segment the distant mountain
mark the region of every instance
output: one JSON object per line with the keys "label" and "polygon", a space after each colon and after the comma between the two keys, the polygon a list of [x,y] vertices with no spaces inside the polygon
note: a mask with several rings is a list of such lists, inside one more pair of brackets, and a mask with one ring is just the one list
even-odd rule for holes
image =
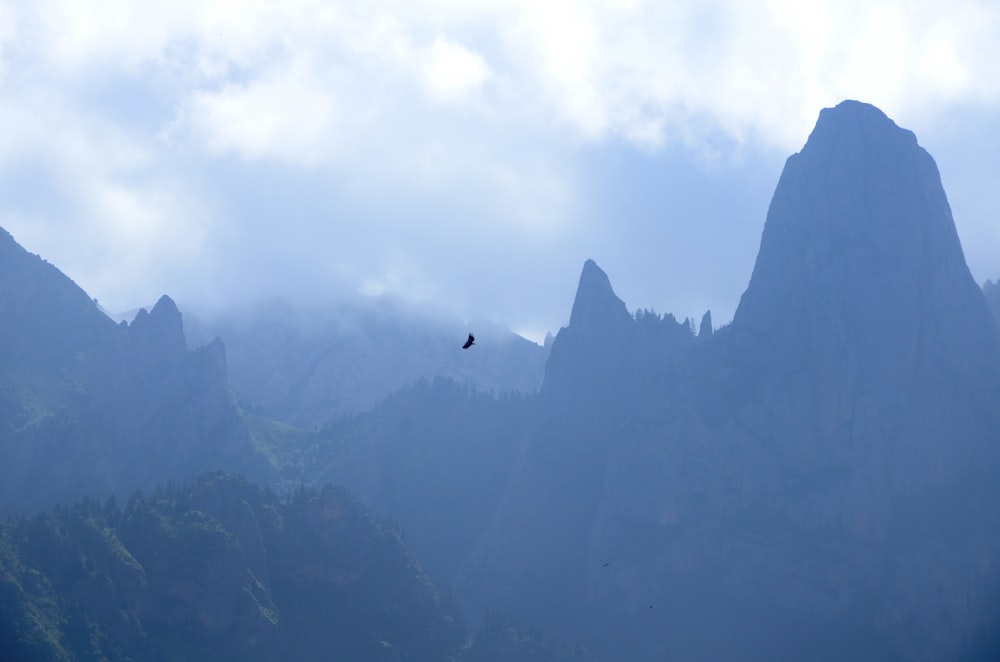
{"label": "distant mountain", "polygon": [[408,552],[397,529],[376,520],[342,489],[300,490],[286,500],[235,477],[215,473],[186,484],[172,484],[149,497],[135,495],[122,510],[114,502],[86,501],[45,514],[0,526],[0,646],[4,659],[31,660],[331,660],[453,660],[465,644],[465,633],[456,604],[438,593]]}
{"label": "distant mountain", "polygon": [[[468,327],[461,320],[381,300],[371,300],[321,308],[297,307],[278,301],[196,319],[188,315],[186,328],[195,345],[219,336],[226,344],[231,382],[241,399],[268,417],[299,427],[319,426],[345,415],[365,411],[396,390],[422,379],[445,377],[486,391],[531,393],[539,388],[548,351],[499,325],[479,320]],[[471,351],[460,350],[469,330],[476,334],[477,344]]]}
{"label": "distant mountain", "polygon": [[1000,483],[1000,342],[984,298],[968,271],[936,166],[914,137],[867,103],[846,102],[823,112],[803,150],[788,159],[769,209],[754,273],[731,325],[694,337],[690,324],[649,314],[630,315],[596,264],[585,263],[570,323],[554,340],[535,416],[493,524],[459,574],[459,591],[474,613],[493,607],[592,646],[604,659],[953,659],[971,651],[988,659],[991,634],[1000,628],[1000,572],[990,560],[1000,556]]}
{"label": "distant mountain", "polygon": [[179,311],[169,297],[164,297],[148,312],[142,309],[131,324],[114,324],[74,282],[37,256],[27,253],[6,231],[0,234],[0,369],[0,512],[28,513],[89,495],[102,498],[112,493],[124,496],[139,488],[148,489],[164,481],[222,468],[261,478],[270,475],[270,467],[247,430],[228,386],[224,348],[219,341],[188,352]]}

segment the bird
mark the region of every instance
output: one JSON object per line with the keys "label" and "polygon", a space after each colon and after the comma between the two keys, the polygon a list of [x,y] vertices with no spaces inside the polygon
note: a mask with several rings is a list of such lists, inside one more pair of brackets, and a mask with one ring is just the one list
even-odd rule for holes
{"label": "bird", "polygon": [[470,333],[467,340],[462,347],[462,349],[467,349],[471,347],[471,346],[475,344],[475,339],[474,335]]}
{"label": "bird", "polygon": [[602,562],[602,567],[608,567],[610,564],[610,562],[604,562],[603,564]]}

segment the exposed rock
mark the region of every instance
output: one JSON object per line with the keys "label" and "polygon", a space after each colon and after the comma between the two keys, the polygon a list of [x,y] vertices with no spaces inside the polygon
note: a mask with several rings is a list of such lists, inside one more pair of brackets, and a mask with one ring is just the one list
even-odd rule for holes
{"label": "exposed rock", "polygon": [[142,308],[129,326],[129,337],[135,357],[152,364],[176,361],[186,353],[186,345],[181,314],[172,299],[164,294],[149,313]]}
{"label": "exposed rock", "polygon": [[712,319],[710,311],[706,311],[702,318],[700,323],[698,337],[701,338],[709,338],[713,333]]}
{"label": "exposed rock", "polygon": [[914,138],[870,105],[847,102],[824,111],[803,151],[788,160],[771,204],[754,273],[732,324],[695,343],[684,326],[639,314],[629,323],[594,273],[587,281],[605,304],[585,307],[588,327],[564,329],[554,342],[537,416],[493,526],[464,570],[463,594],[588,644],[613,659],[954,659],[973,644],[977,631],[1000,626],[1000,570],[989,560],[1000,555],[1000,523],[993,514],[1000,495],[995,476],[1000,463],[1000,344],[984,300],[968,272],[935,164]]}
{"label": "exposed rock", "polygon": [[983,291],[997,324],[998,329],[1000,329],[1000,284],[987,280],[983,287]]}
{"label": "exposed rock", "polygon": [[479,544],[460,577],[461,594],[474,617],[490,606],[519,616],[574,639],[579,637],[570,624],[580,621],[581,611],[588,608],[587,588],[583,580],[593,562],[590,535],[599,508],[605,473],[617,431],[625,420],[645,376],[654,373],[662,376],[661,387],[672,389],[677,357],[694,341],[688,325],[650,314],[631,315],[612,289],[609,280],[594,262],[588,260],[583,269],[569,326],[561,329],[553,345],[537,407],[537,413],[522,445],[521,454],[491,528]]}

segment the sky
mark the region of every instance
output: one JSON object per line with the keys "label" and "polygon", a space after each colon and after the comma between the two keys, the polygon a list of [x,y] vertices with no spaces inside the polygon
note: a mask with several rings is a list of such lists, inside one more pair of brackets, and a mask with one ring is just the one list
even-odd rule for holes
{"label": "sky", "polygon": [[1000,279],[1000,3],[990,1],[716,0],[586,0],[236,1],[0,0],[0,222],[23,246],[59,267],[111,312],[149,305],[165,292],[191,310],[236,306],[271,297],[323,304],[357,296],[383,295],[499,321],[535,340],[567,323],[578,274],[586,258],[596,259],[627,306],[696,319],[708,308],[717,327],[730,319],[750,277],[769,201],[786,157],[802,147],[821,109],[850,98],[875,104],[916,136],[937,161],[974,278]]}

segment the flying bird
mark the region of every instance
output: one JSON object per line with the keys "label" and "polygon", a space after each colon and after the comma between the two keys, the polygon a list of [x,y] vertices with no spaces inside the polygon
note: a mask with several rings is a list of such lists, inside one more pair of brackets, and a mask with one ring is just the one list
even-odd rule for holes
{"label": "flying bird", "polygon": [[462,345],[462,349],[467,349],[471,347],[471,346],[475,344],[475,339],[474,335],[470,333],[467,340],[463,346]]}

